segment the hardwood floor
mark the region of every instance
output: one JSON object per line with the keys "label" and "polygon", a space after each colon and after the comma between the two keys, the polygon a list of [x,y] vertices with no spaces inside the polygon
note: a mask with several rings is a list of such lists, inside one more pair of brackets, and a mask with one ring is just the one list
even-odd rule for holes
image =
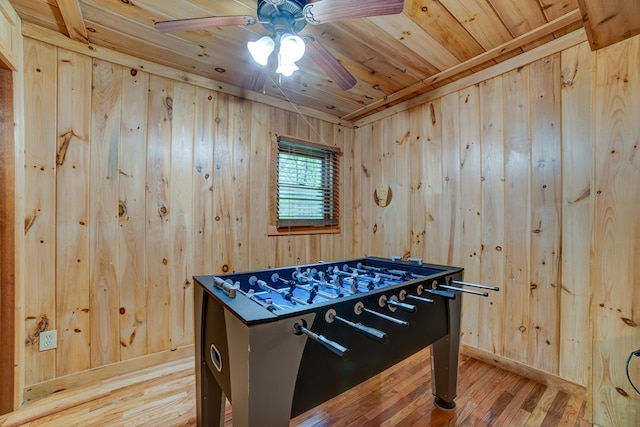
{"label": "hardwood floor", "polygon": [[[434,407],[431,391],[429,350],[425,349],[364,383],[293,419],[290,425],[299,427],[446,426],[576,426],[591,425],[587,422],[585,395],[571,395],[463,355],[459,369],[457,409],[449,413]],[[71,390],[67,390],[28,405],[13,413],[0,417],[0,426],[195,426],[195,397],[194,358],[189,358],[132,373],[123,375]],[[224,426],[232,426],[231,411],[228,404]]]}

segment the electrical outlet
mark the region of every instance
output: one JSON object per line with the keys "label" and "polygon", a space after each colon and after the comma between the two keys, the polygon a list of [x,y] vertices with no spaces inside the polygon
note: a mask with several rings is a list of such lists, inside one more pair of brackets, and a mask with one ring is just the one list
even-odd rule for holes
{"label": "electrical outlet", "polygon": [[57,330],[51,330],[49,331],[44,331],[40,333],[40,346],[38,350],[43,351],[57,348]]}

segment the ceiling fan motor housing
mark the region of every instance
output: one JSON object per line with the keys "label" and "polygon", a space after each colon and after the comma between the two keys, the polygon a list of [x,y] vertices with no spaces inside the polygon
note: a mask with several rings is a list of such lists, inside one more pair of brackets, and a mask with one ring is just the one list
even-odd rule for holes
{"label": "ceiling fan motor housing", "polygon": [[296,34],[304,28],[307,22],[303,18],[303,9],[306,4],[306,0],[258,0],[257,12],[258,22],[262,24],[264,28],[273,33],[278,34],[289,32]]}

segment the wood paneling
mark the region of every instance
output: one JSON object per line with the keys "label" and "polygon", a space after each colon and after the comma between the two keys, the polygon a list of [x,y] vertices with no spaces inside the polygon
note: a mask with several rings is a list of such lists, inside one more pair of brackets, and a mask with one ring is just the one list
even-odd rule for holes
{"label": "wood paneling", "polygon": [[590,233],[585,230],[592,230],[593,193],[592,188],[592,167],[593,161],[591,128],[592,56],[587,44],[583,43],[575,48],[562,52],[562,175],[562,246],[560,328],[560,353],[559,376],[580,384],[587,384],[590,358],[589,350],[590,336],[589,329],[585,327],[589,320],[590,247],[591,239]]}
{"label": "wood paneling", "polygon": [[147,312],[146,307],[147,271],[146,258],[147,240],[145,239],[146,211],[147,122],[148,110],[149,74],[139,73],[137,69],[125,69],[122,76],[122,112],[119,159],[119,189],[118,270],[120,274],[119,283],[125,284],[119,288],[119,331],[120,358],[123,360],[146,355],[148,350],[147,337]]}
{"label": "wood paneling", "polygon": [[[631,183],[638,181],[637,142],[640,138],[637,121],[640,42],[637,37],[598,52],[594,63],[586,42],[479,83],[460,88],[353,130],[286,110],[99,59],[88,60],[66,50],[28,39],[25,49],[26,149],[25,242],[28,257],[26,275],[25,379],[27,387],[81,369],[88,353],[91,368],[185,347],[191,343],[190,276],[194,273],[220,273],[366,255],[422,257],[425,261],[462,265],[469,280],[501,286],[500,293],[484,300],[465,295],[464,343],[583,385],[591,380],[595,419],[604,424],[638,422],[632,409],[638,398],[630,392],[621,367],[628,353],[638,347],[636,270],[638,195]],[[343,212],[349,212],[339,235],[267,235],[270,222],[269,176],[271,147],[277,135],[289,135],[339,146],[343,149]],[[41,353],[36,350],[39,331],[58,327],[60,349]],[[373,189],[387,183],[394,193],[391,205],[383,209],[373,203]],[[80,341],[77,357],[63,362],[55,358],[71,349],[70,338]],[[82,316],[89,317],[89,330],[65,334]],[[546,407],[567,407],[567,397],[548,396]],[[590,354],[588,318],[593,319],[593,350]],[[89,106],[72,116],[68,105]],[[87,266],[70,266],[88,253]],[[68,154],[62,165],[56,164],[64,145]]]}
{"label": "wood paneling", "polygon": [[[591,316],[592,324],[592,365],[593,421],[599,425],[640,425],[640,396],[631,388],[624,371],[624,364],[630,353],[640,347],[640,287],[637,282],[640,275],[640,223],[639,219],[640,195],[640,158],[638,151],[640,144],[640,96],[640,35],[597,52],[594,91],[594,208]],[[630,375],[637,385],[640,376],[640,365],[635,357],[630,367]]]}
{"label": "wood paneling", "polygon": [[[269,151],[277,133],[305,138],[351,151],[352,130],[318,119],[313,119],[190,84],[28,39],[26,53],[27,140],[26,144],[27,212],[24,228],[28,257],[26,288],[27,303],[25,387],[55,383],[55,379],[78,375],[90,369],[180,349],[193,345],[192,276],[197,273],[219,273],[328,260],[353,252],[341,234],[304,236],[267,236],[269,224]],[[37,350],[40,331],[58,328],[58,349],[41,352]],[[343,210],[351,210],[351,199],[343,199]]]}
{"label": "wood paneling", "polygon": [[88,167],[91,178],[89,188],[90,267],[89,279],[91,339],[91,368],[116,362],[120,359],[119,324],[119,268],[118,259],[119,199],[118,195],[120,138],[121,121],[122,83],[123,68],[118,65],[94,59],[93,64],[91,103],[91,138],[90,145],[91,153]]}
{"label": "wood paneling", "polygon": [[56,349],[39,353],[39,336],[40,332],[57,328],[55,280],[56,276],[56,202],[57,90],[57,48],[25,39],[24,47],[25,112],[25,188],[30,190],[25,193],[24,248],[27,257],[24,278],[26,284],[32,285],[25,288],[25,384],[32,384],[56,377],[55,360]]}
{"label": "wood paneling", "polygon": [[[455,91],[434,101],[377,121],[356,130],[355,157],[364,159],[379,152],[379,158],[366,163],[366,174],[361,172],[354,191],[360,191],[362,201],[360,230],[354,232],[362,235],[363,247],[368,253],[420,257],[428,261],[464,266],[467,281],[499,286],[501,291],[486,298],[464,295],[462,330],[464,343],[556,375],[560,372],[560,363],[572,364],[568,356],[560,357],[562,313],[561,277],[563,182],[583,179],[585,169],[562,169],[561,144],[562,115],[562,83],[560,55],[554,54],[490,80]],[[377,207],[365,209],[369,195],[364,182],[389,183],[394,196],[391,205],[383,210],[394,212],[388,216]],[[572,367],[564,366],[571,380],[586,384],[584,357],[580,376]],[[410,251],[406,252],[406,238],[411,237]],[[585,342],[575,346],[585,352]],[[362,226],[369,223],[377,225],[373,229]],[[579,86],[573,91],[584,91],[589,89]],[[568,106],[577,107],[571,97]],[[409,186],[402,174],[411,178]],[[587,327],[584,323],[580,330],[583,334]],[[568,313],[579,314],[567,307]]]}
{"label": "wood paneling", "polygon": [[638,34],[640,34],[640,3],[635,0],[576,0],[583,16],[584,26],[586,30],[592,50],[597,50]]}
{"label": "wood paneling", "polygon": [[22,45],[20,41],[20,19],[8,0],[0,0],[0,63],[2,67],[12,70],[19,70],[19,58],[21,58],[21,54],[20,50]]}
{"label": "wood paneling", "polygon": [[217,81],[222,86],[255,97],[261,92],[271,98],[270,103],[289,101],[334,117],[362,118],[382,107],[387,107],[433,89],[531,49],[581,27],[581,18],[577,0],[467,0],[463,2],[451,0],[405,0],[403,13],[369,18],[343,20],[320,25],[306,25],[300,34],[310,36],[324,45],[359,82],[352,88],[343,92],[307,55],[299,61],[300,70],[289,78],[280,78],[271,67],[265,86],[248,85],[258,67],[246,50],[246,43],[268,33],[262,25],[214,27],[163,34],[154,29],[154,23],[160,21],[211,16],[242,15],[256,16],[256,0],[215,1],[201,0],[178,2],[171,0],[138,0],[134,2],[105,0],[5,0],[10,2],[25,21],[45,28],[70,40],[86,41],[94,49],[107,48]]}
{"label": "wood paneling", "polygon": [[12,72],[0,67],[0,284],[0,322],[3,326],[0,330],[0,348],[6,349],[0,354],[0,374],[3,380],[3,385],[0,389],[0,414],[8,412],[14,409],[14,385],[16,381],[16,355],[13,350],[16,331],[15,318],[16,297],[17,293],[15,266],[16,253],[15,230],[16,223],[15,212],[16,197],[15,156],[13,82]]}
{"label": "wood paneling", "polygon": [[57,197],[56,221],[59,232],[56,237],[56,312],[60,313],[57,324],[59,343],[56,353],[57,375],[62,376],[90,368],[90,294],[87,285],[90,272],[90,238],[89,221],[90,183],[89,168],[90,149],[89,145],[91,112],[91,58],[63,50],[58,57],[58,102],[56,162],[57,166]]}
{"label": "wood paneling", "polygon": [[[384,152],[386,141],[398,139],[409,129],[410,141],[419,141],[430,132],[422,151],[412,146],[412,156],[422,155],[422,162],[412,159],[407,172],[412,178],[432,174],[423,193],[397,185],[392,190],[425,200],[406,202],[394,211],[402,216],[392,221],[362,207],[354,235],[361,235],[364,251],[400,254],[404,247],[383,245],[364,224],[381,221],[386,235],[407,232],[399,223],[410,222],[414,231],[424,227],[425,250],[412,235],[411,257],[426,251],[428,260],[462,265],[468,280],[500,286],[502,291],[484,300],[465,295],[463,321],[464,343],[582,385],[592,384],[593,421],[600,425],[637,425],[638,396],[632,391],[623,371],[628,354],[639,347],[637,271],[639,196],[635,183],[640,178],[637,152],[640,130],[636,119],[638,112],[640,38],[636,37],[597,52],[597,61],[584,42],[467,88],[454,90],[425,104],[395,113],[409,117],[409,126],[400,118],[374,120],[355,131],[354,158],[362,158],[381,151],[400,159],[407,148],[396,145],[392,153]],[[377,182],[388,172],[382,164],[371,161],[358,182]],[[471,251],[478,233],[481,237],[481,251],[477,260]],[[355,184],[364,201],[368,190]],[[631,378],[639,378],[638,367],[632,367]],[[544,404],[550,407],[564,402],[552,400]],[[394,194],[394,202],[406,200],[402,195]],[[471,212],[480,208],[476,223]],[[477,138],[479,154],[472,152]],[[393,237],[390,242],[402,242],[402,237]]]}

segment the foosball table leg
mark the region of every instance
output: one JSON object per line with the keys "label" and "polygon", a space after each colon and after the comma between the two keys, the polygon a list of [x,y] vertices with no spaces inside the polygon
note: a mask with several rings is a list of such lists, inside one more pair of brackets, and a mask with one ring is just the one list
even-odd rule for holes
{"label": "foosball table leg", "polygon": [[195,329],[196,379],[196,393],[197,421],[199,426],[205,426],[222,427],[224,424],[224,416],[226,399],[222,389],[209,369],[206,365],[203,355],[203,341],[202,327],[205,323],[203,310],[204,288],[200,287],[195,287],[194,304]]}
{"label": "foosball table leg", "polygon": [[454,410],[456,405],[454,400],[457,394],[457,385],[460,339],[462,298],[462,294],[458,294],[455,299],[448,300],[448,308],[449,334],[433,343],[431,347],[432,375],[432,391],[434,395],[434,401],[437,406],[444,410]]}

